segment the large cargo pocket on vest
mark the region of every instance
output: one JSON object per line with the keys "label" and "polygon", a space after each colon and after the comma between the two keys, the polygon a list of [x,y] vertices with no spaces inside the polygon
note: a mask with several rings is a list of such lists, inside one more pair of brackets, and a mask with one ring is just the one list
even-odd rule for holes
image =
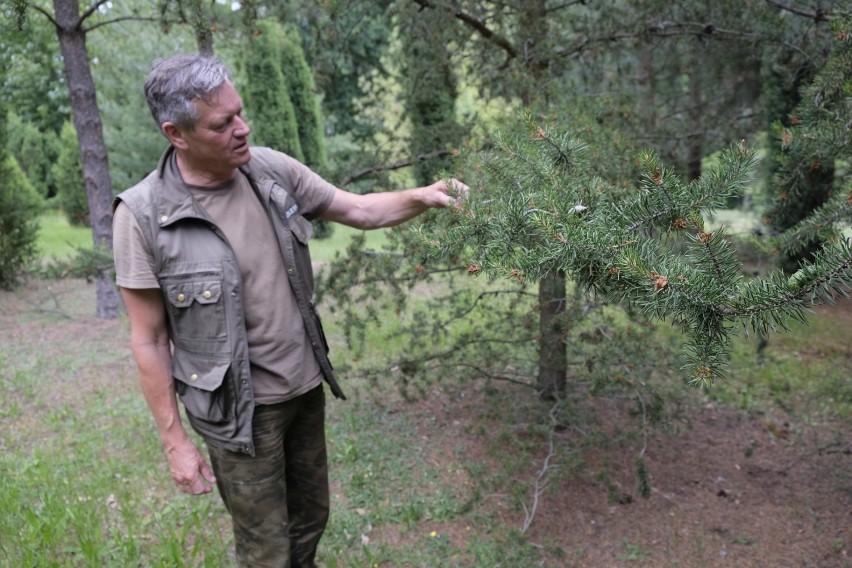
{"label": "large cargo pocket on vest", "polygon": [[229,383],[226,379],[231,365],[230,361],[212,360],[182,351],[176,350],[172,358],[172,372],[178,394],[188,413],[194,417],[210,423],[219,423],[227,421],[233,414],[234,397]]}
{"label": "large cargo pocket on vest", "polygon": [[187,343],[188,348],[190,344],[194,350],[202,352],[221,352],[227,337],[226,330],[226,321],[221,278],[187,279],[170,278],[165,281],[163,289],[167,302],[167,310],[171,323],[175,342],[179,344]]}

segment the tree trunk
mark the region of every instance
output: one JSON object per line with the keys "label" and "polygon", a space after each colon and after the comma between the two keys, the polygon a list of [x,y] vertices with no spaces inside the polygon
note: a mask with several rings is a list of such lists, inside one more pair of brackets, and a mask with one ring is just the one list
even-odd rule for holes
{"label": "tree trunk", "polygon": [[541,397],[550,400],[555,399],[565,392],[567,376],[567,360],[563,314],[566,306],[566,278],[564,272],[556,271],[545,276],[539,283],[539,328],[540,332],[539,347],[539,370],[537,380],[537,387]]}
{"label": "tree trunk", "polygon": [[[561,316],[565,309],[567,284],[565,272],[555,271],[545,276],[539,283],[539,368],[537,380],[537,387],[542,398],[555,399],[565,392],[567,377],[567,347],[565,343],[564,321]],[[530,78],[528,88],[522,89],[521,98],[525,105],[531,107],[538,105],[547,109],[549,94],[548,76],[549,60],[547,56],[548,25],[545,0],[531,0],[524,2],[520,18],[521,37],[525,67]]]}
{"label": "tree trunk", "polygon": [[686,139],[686,162],[685,166],[687,181],[693,181],[700,177],[702,169],[704,131],[704,110],[701,72],[696,72],[689,75],[689,84],[691,104],[690,117],[690,126],[693,133]]}
{"label": "tree trunk", "polygon": [[205,15],[204,4],[203,0],[192,0],[190,3],[190,8],[192,12],[191,21],[195,36],[197,47],[200,54],[210,56],[214,55],[213,41],[211,25],[211,20]]}
{"label": "tree trunk", "polygon": [[[95,86],[91,73],[85,40],[85,30],[81,19],[77,0],[54,0],[57,36],[64,62],[64,70],[69,91],[75,127],[79,143],[82,169],[86,187],[94,246],[112,248],[112,188],[99,110],[97,105]],[[104,271],[95,277],[98,317],[110,319],[117,317],[121,305],[119,294],[112,280],[111,271]]]}

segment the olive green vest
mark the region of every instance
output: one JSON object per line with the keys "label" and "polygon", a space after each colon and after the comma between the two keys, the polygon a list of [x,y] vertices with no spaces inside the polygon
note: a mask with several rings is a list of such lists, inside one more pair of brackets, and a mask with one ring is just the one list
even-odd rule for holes
{"label": "olive green vest", "polygon": [[[117,196],[113,205],[124,202],[135,217],[154,256],[154,268],[166,306],[168,331],[173,348],[171,370],[176,388],[192,426],[207,442],[230,450],[254,454],[252,438],[252,418],[255,405],[250,378],[249,354],[242,300],[242,278],[234,253],[222,232],[179,180],[171,179],[166,166],[174,149],[170,148],[163,156],[157,169],[138,184]],[[322,326],[313,301],[313,274],[308,246],[312,230],[309,220],[300,214],[298,205],[283,179],[275,170],[281,166],[270,149],[252,148],[252,161],[241,168],[269,216],[307,334],[325,379],[336,398],[345,398],[335,379]]]}

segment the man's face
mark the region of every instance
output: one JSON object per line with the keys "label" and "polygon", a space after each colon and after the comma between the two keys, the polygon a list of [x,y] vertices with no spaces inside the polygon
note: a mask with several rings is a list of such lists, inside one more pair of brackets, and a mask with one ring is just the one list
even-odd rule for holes
{"label": "man's face", "polygon": [[250,158],[248,139],[251,130],[241,116],[243,105],[242,101],[233,85],[228,81],[211,96],[209,103],[197,100],[196,105],[200,115],[195,124],[195,129],[191,131],[181,130],[181,137],[185,147],[181,149],[196,170],[206,171],[213,176],[231,175],[236,168],[249,162]]}

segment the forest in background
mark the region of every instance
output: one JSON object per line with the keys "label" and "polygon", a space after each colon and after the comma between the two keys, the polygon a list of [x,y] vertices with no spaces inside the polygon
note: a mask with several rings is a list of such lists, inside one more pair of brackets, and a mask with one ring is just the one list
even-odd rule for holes
{"label": "forest in background", "polygon": [[[464,565],[469,558],[535,557],[537,547],[497,529],[499,543],[475,532],[486,546],[467,541],[464,525],[483,521],[465,512],[488,510],[486,496],[508,490],[507,507],[538,526],[560,526],[530,506],[539,499],[566,511],[547,489],[551,454],[581,468],[588,449],[614,448],[613,453],[590,458],[584,469],[616,504],[645,496],[656,512],[668,465],[678,470],[674,443],[650,444],[656,429],[682,428],[678,376],[701,385],[709,407],[726,403],[763,417],[760,395],[777,401],[756,432],[730,435],[719,423],[699,418],[711,441],[695,446],[709,455],[714,444],[732,440],[743,456],[813,434],[812,461],[842,459],[849,431],[825,416],[846,416],[850,378],[843,371],[843,342],[832,347],[830,331],[814,349],[770,333],[812,318],[810,307],[848,293],[850,278],[850,27],[846,2],[630,2],[356,1],[223,3],[192,0],[97,2],[7,0],[0,3],[3,62],[0,102],[6,119],[0,217],[38,216],[45,205],[68,213],[75,224],[97,220],[92,242],[108,243],[108,221],[93,206],[148,174],[164,148],[140,92],[152,59],[177,52],[212,51],[232,68],[258,142],[268,121],[256,105],[266,88],[280,101],[297,64],[282,67],[273,87],[259,81],[264,49],[283,65],[284,44],[299,47],[320,119],[322,148],[314,167],[330,180],[353,191],[393,189],[453,173],[473,186],[470,201],[391,232],[378,242],[357,234],[319,267],[321,305],[332,327],[335,363],[361,398],[372,399],[390,415],[362,406],[332,427],[338,434],[334,457],[350,502],[325,561],[351,556],[360,536],[359,560],[397,558],[399,550],[371,548],[363,539],[374,523],[381,541],[405,545],[422,523],[439,520],[417,553]],[[495,455],[530,462],[514,494],[511,472],[463,467],[472,495],[452,482],[455,464],[442,464],[452,497],[438,491],[438,503],[419,493],[401,504],[373,493],[373,478],[405,492],[418,485],[407,476],[412,455],[380,477],[388,451],[378,438],[399,404],[391,390],[450,432],[465,424],[465,450],[448,437],[434,447],[435,454],[471,453],[485,437]],[[92,368],[133,380],[121,363],[74,360],[63,371],[27,355],[28,344],[8,325],[3,357],[10,448],[26,447],[26,403],[42,375],[69,376],[62,397],[40,394],[48,419],[58,424],[78,402],[106,416],[134,406],[129,394],[116,409],[70,396]],[[141,529],[131,521],[141,505],[128,496],[119,507],[127,525],[105,550],[102,537],[121,523],[74,518],[58,499],[39,498],[31,512],[58,508],[52,530],[75,526],[80,540],[66,553],[94,559],[132,557],[150,540],[144,527],[170,525],[143,512]],[[40,277],[70,275],[98,279],[98,306],[112,283],[99,255],[78,258],[82,266],[29,264],[1,271],[45,294],[30,327],[42,338],[57,318],[73,323],[85,307],[64,318],[60,294]],[[84,31],[86,51],[74,68],[89,67],[98,106],[72,112],[77,75],[68,75],[70,58],[56,38],[79,39]],[[6,463],[9,520],[17,519],[24,476],[48,481],[40,449],[16,466]],[[9,530],[39,554],[46,525],[35,514]],[[624,545],[607,558],[642,561],[653,545],[613,534]],[[191,537],[175,531],[163,555],[205,557]],[[775,347],[819,363],[759,366]],[[720,231],[721,209],[743,213],[758,222]],[[845,541],[823,530],[832,561],[842,565]],[[282,124],[279,145],[296,144],[299,124]],[[78,497],[83,503],[109,482],[93,477]],[[754,362],[771,392],[762,392],[742,360]],[[164,487],[140,507],[156,510],[169,500]],[[728,535],[730,542],[770,555],[741,535]],[[464,409],[465,396],[486,401],[484,408]],[[13,306],[30,297],[25,290],[3,299]],[[113,328],[86,319],[88,328],[112,335]],[[407,432],[403,446],[417,447],[418,432]],[[189,511],[202,526],[209,507]],[[499,416],[518,406],[504,431]],[[789,402],[788,397],[806,399],[807,413]],[[133,411],[133,422],[144,429],[146,414]],[[826,476],[842,492],[849,479]],[[840,357],[821,368],[823,351]],[[42,304],[50,297],[58,303],[55,315]],[[360,452],[364,431],[377,433]],[[450,391],[432,402],[437,385]],[[603,426],[590,416],[615,418]],[[218,544],[216,529],[202,536]],[[16,530],[33,529],[31,542]],[[385,498],[390,508],[372,510]],[[757,480],[762,470],[745,468]]]}
{"label": "forest in background", "polygon": [[[214,52],[231,65],[258,142],[282,148],[349,189],[364,191],[429,181],[452,168],[474,188],[449,214],[427,216],[421,232],[393,231],[388,248],[379,254],[355,244],[322,275],[321,295],[345,315],[347,342],[357,350],[371,327],[382,326],[373,304],[402,310],[416,286],[438,277],[451,292],[412,312],[394,332],[412,341],[408,359],[391,366],[416,383],[474,363],[475,373],[524,381],[533,376],[540,396],[561,398],[580,361],[590,376],[610,376],[628,357],[630,339],[609,342],[614,357],[600,357],[600,346],[583,340],[589,314],[620,302],[628,319],[665,319],[683,331],[684,370],[689,382],[706,387],[724,374],[731,338],[740,326],[762,336],[804,317],[809,304],[847,293],[850,275],[849,198],[850,51],[849,18],[842,3],[786,4],[772,0],[745,3],[647,2],[639,7],[615,0],[588,6],[581,2],[356,2],[209,3],[198,0],[126,3],[55,1],[52,6],[23,0],[5,3],[3,103],[6,109],[6,166],[26,175],[27,212],[36,209],[34,193],[64,210],[72,223],[91,224],[95,252],[79,259],[96,283],[98,315],[113,318],[120,308],[109,270],[112,195],[146,175],[163,144],[143,109],[140,85],[152,59],[178,51]],[[759,211],[763,221],[748,238],[733,238],[705,224],[715,210],[737,205]],[[746,250],[777,255],[780,269],[743,278]],[[456,282],[483,273],[497,282],[486,292]],[[462,330],[449,330],[446,314],[462,323]],[[34,254],[31,242],[8,248]],[[14,283],[18,272],[6,269],[5,282]],[[431,330],[431,341],[421,344],[422,330]]]}

